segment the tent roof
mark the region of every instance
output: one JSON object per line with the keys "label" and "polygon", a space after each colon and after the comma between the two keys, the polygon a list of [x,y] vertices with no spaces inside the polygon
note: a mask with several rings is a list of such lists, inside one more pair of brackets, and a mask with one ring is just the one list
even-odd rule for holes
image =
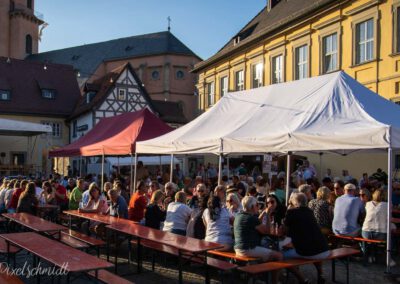
{"label": "tent roof", "polygon": [[227,94],[211,109],[188,124],[170,133],[148,141],[144,141],[137,144],[137,152],[158,154],[183,153],[255,153],[297,151],[370,149],[386,148],[391,145],[396,148],[400,147],[400,107],[368,89],[345,73],[341,72],[249,90]]}
{"label": "tent roof", "polygon": [[166,133],[173,129],[170,127],[153,114],[146,108],[139,111],[131,113],[125,113],[117,116],[101,119],[98,124],[85,135],[73,143],[62,148],[50,151],[49,156],[54,157],[85,156],[108,155],[128,155],[134,152],[136,141],[140,141],[150,139]]}
{"label": "tent roof", "polygon": [[50,133],[53,131],[52,130],[51,126],[28,122],[14,120],[6,119],[0,119],[0,135],[19,136],[32,136],[41,134],[46,133]]}

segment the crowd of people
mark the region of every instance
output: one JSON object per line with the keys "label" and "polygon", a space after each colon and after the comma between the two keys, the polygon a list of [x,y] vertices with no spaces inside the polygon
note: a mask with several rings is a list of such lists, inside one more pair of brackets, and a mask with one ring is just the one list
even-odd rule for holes
{"label": "crowd of people", "polygon": [[[279,260],[285,258],[303,258],[322,259],[329,256],[327,237],[330,233],[348,236],[359,236],[372,239],[386,239],[387,225],[387,214],[386,187],[387,175],[380,169],[373,175],[364,174],[359,182],[343,170],[343,178],[331,178],[329,170],[321,182],[316,177],[315,172],[307,162],[291,175],[289,199],[286,203],[286,187],[285,174],[280,173],[269,182],[261,175],[255,176],[248,174],[243,165],[230,180],[227,175],[222,175],[222,181],[218,186],[218,173],[212,170],[212,175],[184,176],[178,165],[173,172],[173,182],[166,182],[162,175],[152,178],[142,163],[138,168],[138,182],[132,195],[128,182],[121,177],[114,176],[105,182],[102,190],[92,177],[74,179],[57,177],[46,181],[11,180],[3,179],[0,191],[0,211],[5,212],[27,212],[33,214],[36,206],[42,204],[57,204],[61,210],[79,210],[83,212],[95,212],[128,219],[152,228],[221,244],[221,250],[227,251],[234,250],[237,255],[260,258],[266,261]],[[308,282],[298,269],[291,269],[301,284]],[[400,199],[400,186],[394,184],[394,202]],[[321,264],[315,264],[320,276],[319,283],[323,283]],[[278,246],[272,237],[271,232],[280,235]],[[279,275],[274,273],[273,282],[277,281]],[[96,228],[92,228],[95,233],[100,233]]]}

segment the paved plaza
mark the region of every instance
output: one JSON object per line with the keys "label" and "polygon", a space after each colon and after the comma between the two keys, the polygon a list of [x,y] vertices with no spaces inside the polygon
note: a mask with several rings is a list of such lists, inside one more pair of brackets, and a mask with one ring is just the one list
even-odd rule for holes
{"label": "paved plaza", "polygon": [[[125,242],[120,253],[121,257],[119,259],[118,274],[131,281],[138,283],[152,284],[161,283],[178,283],[178,278],[177,261],[174,257],[163,255],[158,255],[154,273],[151,270],[151,253],[145,250],[144,254],[143,271],[141,274],[136,274],[136,261],[128,265],[127,260],[127,247]],[[393,274],[392,277],[385,277],[385,267],[379,258],[379,264],[369,264],[364,266],[360,260],[356,259],[351,261],[350,266],[350,284],[356,283],[365,284],[371,283],[375,284],[382,283],[400,283],[400,268],[397,266],[392,269]],[[204,270],[202,267],[190,265],[184,265],[184,283],[204,283]],[[247,283],[243,276],[237,275],[232,276],[228,274],[222,275],[211,269],[211,283],[221,283],[222,278],[224,283]],[[315,268],[311,265],[301,266],[301,270],[312,283],[316,283],[316,273]],[[337,263],[336,272],[337,283],[345,283],[345,266],[341,263]],[[331,265],[329,261],[324,264],[324,276],[327,283],[336,283],[331,281]],[[81,275],[76,278],[72,277],[72,283],[82,284],[85,283],[95,283],[95,281]],[[27,256],[23,251],[17,258],[18,265],[22,266],[25,260],[32,261],[31,256]],[[298,283],[291,274],[290,275],[287,283]],[[24,283],[36,283],[36,279],[24,279]],[[40,283],[51,283],[51,280],[47,278],[42,278]],[[265,283],[261,277],[255,283]],[[100,256],[105,259],[107,255],[103,254]],[[399,278],[393,276],[398,272]],[[115,261],[111,256],[110,261]],[[65,277],[61,283],[66,281]],[[282,281],[286,278],[282,276]],[[398,257],[394,259],[400,260]]]}

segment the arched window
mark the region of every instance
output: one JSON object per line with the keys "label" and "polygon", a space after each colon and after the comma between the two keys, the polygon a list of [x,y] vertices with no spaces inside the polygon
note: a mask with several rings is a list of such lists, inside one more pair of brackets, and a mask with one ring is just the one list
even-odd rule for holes
{"label": "arched window", "polygon": [[28,54],[32,54],[32,36],[28,34],[27,36],[26,34],[26,53]]}
{"label": "arched window", "polygon": [[32,0],[27,0],[27,8],[32,9]]}

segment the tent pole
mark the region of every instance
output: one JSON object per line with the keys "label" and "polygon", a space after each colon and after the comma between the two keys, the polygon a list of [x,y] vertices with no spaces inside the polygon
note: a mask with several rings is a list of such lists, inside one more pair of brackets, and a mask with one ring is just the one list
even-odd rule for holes
{"label": "tent pole", "polygon": [[82,161],[83,157],[81,155],[79,163],[79,168],[80,178],[82,178]]}
{"label": "tent pole", "polygon": [[65,167],[64,162],[65,158],[63,156],[62,158],[62,173],[63,177],[65,177],[65,173],[64,168]]}
{"label": "tent pole", "polygon": [[320,152],[319,155],[319,165],[320,177],[320,181],[322,181],[322,160],[323,152]]}
{"label": "tent pole", "polygon": [[170,182],[174,181],[173,180],[173,166],[174,156],[175,155],[171,154],[170,169]]}
{"label": "tent pole", "polygon": [[130,156],[131,154],[131,159],[130,174],[130,193],[132,196],[133,182],[133,156],[131,152]]}
{"label": "tent pole", "polygon": [[117,160],[117,170],[118,176],[120,173],[120,162],[119,158],[120,158],[118,155]]}
{"label": "tent pole", "polygon": [[391,228],[390,223],[391,225],[392,207],[392,171],[393,173],[392,166],[392,147],[389,147],[388,150],[388,193],[387,198],[388,198],[387,219],[387,246],[386,265],[387,265],[386,269],[386,273],[390,273],[391,249]]}
{"label": "tent pole", "polygon": [[134,174],[134,179],[133,184],[131,189],[131,193],[135,192],[136,191],[137,175],[137,161],[138,163],[137,153],[135,153]]}
{"label": "tent pole", "polygon": [[286,179],[286,206],[288,206],[289,202],[289,198],[290,180],[290,176],[291,160],[291,156],[292,152],[289,151],[287,154],[287,162]]}
{"label": "tent pole", "polygon": [[219,162],[218,177],[218,185],[221,185],[222,179],[222,163],[223,155],[222,152],[219,156]]}
{"label": "tent pole", "polygon": [[228,155],[227,160],[227,168],[228,172],[227,173],[228,180],[229,182],[230,172],[230,163],[229,162],[230,160]]}
{"label": "tent pole", "polygon": [[102,161],[101,176],[101,191],[105,190],[104,189],[104,165],[105,161],[104,150],[103,152],[102,157]]}

